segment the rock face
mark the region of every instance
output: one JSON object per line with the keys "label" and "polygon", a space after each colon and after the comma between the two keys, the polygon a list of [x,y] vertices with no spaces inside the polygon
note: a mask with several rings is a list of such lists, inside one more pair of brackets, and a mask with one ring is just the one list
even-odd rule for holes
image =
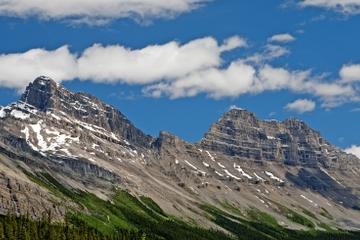
{"label": "rock face", "polygon": [[[286,120],[282,122],[258,120],[250,111],[235,108],[228,111],[212,126],[201,141],[195,144],[187,142],[172,134],[163,132],[155,139],[135,127],[121,112],[88,94],[71,92],[47,77],[39,77],[29,85],[19,101],[0,109],[0,213],[15,211],[20,214],[30,213],[34,217],[40,216],[42,211],[53,208],[57,218],[63,218],[67,208],[82,208],[70,199],[64,202],[62,198],[51,193],[37,180],[49,177],[54,178],[66,188],[90,192],[104,199],[111,199],[114,189],[126,189],[136,196],[145,195],[152,198],[168,213],[188,219],[195,219],[205,225],[209,223],[198,204],[212,204],[220,208],[231,205],[240,211],[246,212],[250,208],[257,208],[272,215],[281,222],[292,228],[303,228],[298,224],[290,221],[278,208],[279,204],[295,211],[304,209],[317,215],[315,220],[345,228],[360,228],[359,200],[360,192],[360,160],[354,156],[345,153],[322,138],[319,132],[312,129],[303,122],[295,119]],[[327,214],[323,216],[325,209]]]}
{"label": "rock face", "polygon": [[[209,131],[201,141],[200,145],[208,150],[218,151],[231,156],[238,156],[260,162],[267,161],[273,161],[290,165],[298,165],[310,167],[314,167],[322,164],[329,168],[334,168],[350,166],[350,162],[355,162],[358,160],[353,156],[349,156],[330,144],[316,131],[312,129],[303,122],[296,119],[290,119],[280,122],[274,120],[266,121],[258,120],[253,113],[240,109],[234,108],[222,116],[218,122],[212,125]],[[347,163],[343,166],[341,163]]]}
{"label": "rock face", "polygon": [[48,111],[52,111],[56,112],[61,111],[81,121],[101,127],[121,136],[134,144],[138,144],[142,146],[149,146],[152,141],[152,137],[144,134],[138,129],[120,112],[111,106],[104,103],[97,98],[84,93],[72,93],[48,77],[41,76],[28,86],[21,97],[21,101],[34,107],[39,110],[44,112]]}

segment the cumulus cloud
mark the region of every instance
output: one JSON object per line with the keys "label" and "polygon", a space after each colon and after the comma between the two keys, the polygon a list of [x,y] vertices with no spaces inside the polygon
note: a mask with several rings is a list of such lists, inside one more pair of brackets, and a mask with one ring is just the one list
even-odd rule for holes
{"label": "cumulus cloud", "polygon": [[264,51],[251,56],[237,59],[227,64],[222,58],[224,52],[247,46],[245,39],[235,36],[220,42],[211,37],[200,38],[184,43],[173,41],[159,45],[151,45],[137,49],[132,49],[119,45],[110,45],[104,46],[97,43],[80,53],[71,53],[68,47],[64,46],[54,50],[34,49],[21,53],[4,54],[0,55],[0,87],[7,87],[21,89],[25,87],[27,83],[40,75],[47,75],[60,82],[75,79],[106,83],[122,83],[142,85],[144,93],[153,97],[159,97],[164,96],[172,98],[189,97],[200,94],[204,94],[212,98],[235,97],[245,94],[259,94],[266,91],[272,91],[287,90],[295,93],[308,94],[316,98],[322,103],[322,107],[331,108],[350,101],[360,101],[358,90],[354,84],[342,81],[330,81],[320,76],[315,76],[310,70],[294,70],[272,66],[269,62],[273,59],[288,53],[287,49],[277,45],[267,44]]}
{"label": "cumulus cloud", "polygon": [[242,38],[236,36],[225,40],[221,46],[214,38],[209,37],[193,40],[186,44],[182,45],[176,42],[172,42],[162,45],[154,45],[139,49],[132,50],[119,45],[105,46],[96,44],[85,50],[78,60],[79,72],[80,79],[90,79],[97,82],[121,82],[142,84],[146,84],[165,79],[170,80],[180,78],[188,74],[210,68],[220,66],[222,62],[221,55],[224,51],[229,51],[235,48],[247,46]]}
{"label": "cumulus cloud", "polygon": [[316,107],[316,103],[314,101],[306,99],[299,99],[295,101],[287,104],[285,107],[286,110],[291,111],[293,111],[302,114],[302,113],[314,111]]}
{"label": "cumulus cloud", "polygon": [[360,81],[360,64],[348,64],[350,65],[345,65],[341,68],[340,73],[341,81],[346,82],[351,82]]}
{"label": "cumulus cloud", "polygon": [[5,16],[27,17],[34,16],[44,19],[68,19],[72,21],[80,23],[99,24],[104,24],[113,19],[125,18],[130,17],[143,20],[151,18],[156,18],[171,17],[186,12],[190,11],[211,0],[123,0],[50,0],[52,1],[44,0],[6,0],[4,1],[0,1],[0,15]]}
{"label": "cumulus cloud", "polygon": [[96,44],[84,50],[80,56],[70,52],[67,46],[64,46],[52,51],[41,49],[33,49],[22,53],[4,54],[0,55],[0,86],[14,88],[23,88],[30,81],[40,75],[47,75],[59,81],[69,80],[74,78],[78,78],[82,80],[91,80],[97,82],[121,82],[135,84],[146,84],[162,80],[173,80],[194,72],[213,67],[219,67],[222,63],[221,53],[246,46],[246,41],[238,36],[235,36],[224,40],[223,44],[219,44],[213,37],[207,37],[193,40],[185,44],[181,44],[174,41],[161,45],[152,45],[139,49],[130,49],[120,45],[114,45],[104,46]]}
{"label": "cumulus cloud", "polygon": [[156,84],[145,88],[146,93],[154,97],[159,97],[163,95],[169,96],[170,98],[189,97],[204,93],[214,98],[229,97],[235,97],[240,95],[249,91],[254,82],[256,70],[252,66],[245,64],[240,61],[230,63],[230,65],[227,69],[211,68],[194,72],[174,81]]}
{"label": "cumulus cloud", "polygon": [[356,14],[360,13],[360,0],[301,0],[299,4],[304,7],[310,7],[308,6],[316,7],[320,7],[324,8],[331,9],[342,12],[346,14]]}
{"label": "cumulus cloud", "polygon": [[274,35],[268,39],[269,42],[286,43],[290,42],[295,40],[295,36],[294,38],[291,34],[287,33],[282,33],[284,34],[280,34]]}
{"label": "cumulus cloud", "polygon": [[60,81],[65,80],[71,80],[77,76],[77,65],[76,58],[69,50],[66,45],[55,50],[51,51],[43,49],[33,49],[23,53],[5,54],[0,54],[0,86],[5,87],[21,89],[25,87],[29,81],[31,81],[40,75],[46,75],[51,77]]}
{"label": "cumulus cloud", "polygon": [[176,98],[194,96],[200,94],[205,94],[213,98],[230,97],[235,97],[246,93],[255,94],[259,94],[266,91],[288,90],[297,93],[305,93],[310,94],[319,98],[323,101],[323,106],[328,108],[337,106],[340,100],[350,98],[356,94],[354,90],[351,86],[346,86],[336,83],[329,83],[322,80],[311,75],[311,71],[291,71],[284,68],[276,68],[268,64],[259,66],[249,64],[240,59],[231,63],[228,68],[211,68],[194,72],[183,77],[170,82],[163,82],[152,85],[145,88],[145,93],[154,97],[167,96],[171,98]]}
{"label": "cumulus cloud", "polygon": [[360,157],[360,146],[352,145],[352,146],[346,149],[344,149],[345,152],[349,154],[352,154],[358,157],[359,159]]}

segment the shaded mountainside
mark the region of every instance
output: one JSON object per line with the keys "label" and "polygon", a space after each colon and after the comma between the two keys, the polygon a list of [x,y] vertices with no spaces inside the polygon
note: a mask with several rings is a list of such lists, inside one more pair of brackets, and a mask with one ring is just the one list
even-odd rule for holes
{"label": "shaded mountainside", "polygon": [[21,102],[28,104],[43,112],[52,111],[59,112],[63,112],[76,119],[83,122],[101,127],[115,134],[120,136],[129,141],[133,144],[137,144],[143,146],[148,146],[152,140],[152,137],[145,134],[134,126],[124,115],[112,106],[105,104],[95,97],[92,96],[85,93],[72,93],[57,83],[46,77],[39,77],[27,87],[24,93],[21,97]]}
{"label": "shaded mountainside", "polygon": [[237,108],[230,109],[212,126],[201,141],[195,144],[189,143],[170,133],[163,132],[156,138],[149,136],[137,128],[119,111],[88,94],[71,92],[47,77],[39,77],[29,85],[19,101],[0,109],[0,214],[28,215],[34,220],[41,219],[45,212],[51,212],[51,220],[56,225],[66,220],[73,228],[84,223],[95,234],[119,234],[119,229],[133,231],[142,231],[151,239],[230,239],[237,235],[242,239],[305,239],[351,239],[352,234],[356,240],[356,234],[344,230],[360,230],[360,159],[345,153],[325,140],[320,134],[299,120],[291,119],[282,122],[258,120],[253,113]]}
{"label": "shaded mountainside", "polygon": [[266,121],[258,120],[254,114],[243,109],[233,108],[229,112],[225,113],[217,123],[213,124],[209,131],[201,141],[200,145],[208,150],[218,151],[230,156],[237,156],[250,159],[257,161],[273,161],[287,164],[288,165],[298,165],[311,167],[322,166],[333,169],[344,168],[351,168],[354,164],[358,164],[358,159],[343,152],[329,143],[321,136],[319,132],[313,130],[302,121],[295,119],[290,119],[280,122],[273,120]]}

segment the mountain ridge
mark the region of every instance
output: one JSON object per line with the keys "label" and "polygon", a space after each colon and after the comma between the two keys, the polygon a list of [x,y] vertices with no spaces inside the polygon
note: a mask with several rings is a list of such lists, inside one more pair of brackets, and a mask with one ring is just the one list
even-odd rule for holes
{"label": "mountain ridge", "polygon": [[[79,92],[73,93],[54,81],[50,78],[43,76],[39,76],[34,82],[29,84],[24,93],[21,97],[21,101],[27,104],[34,106],[39,110],[45,112],[49,110],[54,110],[55,112],[62,111],[78,119],[101,127],[118,134],[135,143],[139,143],[143,145],[149,145],[152,140],[151,136],[145,134],[134,126],[123,114],[114,107],[104,103],[97,98],[89,94]],[[130,137],[134,137],[135,139],[130,139]]]}
{"label": "mountain ridge", "polygon": [[[82,205],[62,193],[69,191],[86,192],[111,202],[114,196],[114,189],[124,189],[137,198],[145,196],[154,200],[166,213],[213,228],[224,230],[224,226],[207,219],[205,206],[211,205],[224,211],[233,211],[240,218],[250,218],[249,209],[256,209],[274,217],[282,227],[293,229],[321,228],[325,223],[335,228],[360,229],[359,199],[360,193],[360,159],[345,153],[325,140],[318,131],[312,129],[302,121],[290,119],[281,122],[260,120],[252,113],[243,109],[233,108],[226,112],[209,129],[198,143],[191,143],[162,130],[158,137],[151,137],[137,128],[118,110],[87,94],[71,92],[47,77],[40,77],[30,84],[18,102],[0,109],[0,192],[2,196],[0,214],[14,210],[20,215],[30,211],[32,217],[37,217],[47,209],[53,209],[55,219],[64,219],[67,208],[77,212]],[[60,185],[64,192],[52,192],[54,187]],[[301,214],[294,219],[294,213],[300,210]]]}

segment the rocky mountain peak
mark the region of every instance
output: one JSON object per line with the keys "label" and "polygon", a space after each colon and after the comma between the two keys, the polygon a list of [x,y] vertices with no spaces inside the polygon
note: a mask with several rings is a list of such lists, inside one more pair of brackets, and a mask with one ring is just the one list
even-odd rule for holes
{"label": "rocky mountain peak", "polygon": [[225,122],[223,123],[239,127],[241,125],[245,125],[258,126],[258,120],[255,115],[255,114],[251,112],[241,108],[237,108],[233,107],[220,118],[220,122]]}
{"label": "rocky mountain peak", "polygon": [[33,106],[39,110],[41,111],[45,111],[49,109],[50,108],[54,107],[55,101],[54,97],[60,89],[60,85],[50,78],[45,76],[41,76],[37,78],[34,81],[28,85],[25,91],[22,95],[21,97],[21,101],[28,104]]}
{"label": "rocky mountain peak", "polygon": [[56,88],[59,86],[61,86],[51,78],[47,76],[41,76],[37,77],[33,82],[33,85],[41,85],[43,86],[48,85],[53,87]]}
{"label": "rocky mountain peak", "polygon": [[120,136],[125,139],[137,144],[144,146],[149,146],[152,139],[152,137],[145,134],[134,126],[122,113],[115,108],[103,102],[97,98],[88,94],[82,93],[75,93],[70,91],[50,78],[45,76],[40,76],[30,83],[21,97],[20,102],[30,105],[36,109],[43,112],[52,112],[61,116],[65,115],[77,121],[97,126]]}
{"label": "rocky mountain peak", "polygon": [[226,155],[239,157],[259,161],[275,161],[287,164],[294,165],[317,166],[315,165],[336,166],[339,164],[338,158],[346,159],[345,153],[339,153],[337,148],[329,143],[322,137],[318,131],[312,129],[302,121],[294,118],[288,119],[282,122],[278,121],[270,121],[260,120],[256,118],[255,114],[243,109],[236,108],[232,108],[221,117],[217,122],[213,124],[200,142],[200,145],[205,149],[221,152]]}
{"label": "rocky mountain peak", "polygon": [[304,121],[294,118],[290,118],[285,120],[281,123],[289,129],[294,131],[307,131],[307,132],[311,131],[316,132],[316,131],[310,128]]}

